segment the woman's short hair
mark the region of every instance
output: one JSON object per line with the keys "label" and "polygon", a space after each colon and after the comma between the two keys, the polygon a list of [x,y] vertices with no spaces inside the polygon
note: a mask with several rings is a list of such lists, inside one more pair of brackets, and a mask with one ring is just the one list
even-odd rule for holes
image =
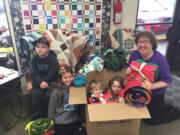
{"label": "woman's short hair", "polygon": [[153,32],[145,30],[143,31],[136,32],[138,33],[135,35],[135,40],[136,46],[138,44],[138,40],[142,37],[145,37],[149,39],[152,45],[152,48],[154,52],[157,48],[157,41],[155,36]]}

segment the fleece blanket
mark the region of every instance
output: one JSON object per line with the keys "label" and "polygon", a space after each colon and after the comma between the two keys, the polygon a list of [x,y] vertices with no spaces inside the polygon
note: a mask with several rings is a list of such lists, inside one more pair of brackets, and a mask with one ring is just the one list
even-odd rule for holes
{"label": "fleece blanket", "polygon": [[36,54],[35,51],[34,47],[32,43],[39,38],[42,37],[43,33],[41,32],[34,32],[29,34],[28,34],[21,37],[19,41],[20,41],[19,49],[18,49],[21,65],[21,67],[22,71],[27,70],[29,63],[30,59]]}
{"label": "fleece blanket", "polygon": [[142,107],[150,103],[151,99],[151,90],[144,84],[143,83],[143,82],[135,80],[128,82],[125,87],[124,97],[125,101],[125,103],[131,106],[138,107]]}
{"label": "fleece blanket", "polygon": [[58,62],[61,64],[61,63],[65,63],[70,66],[74,70],[76,65],[79,61],[82,54],[82,51],[88,40],[88,38],[84,36],[79,35],[73,32],[66,30],[48,30],[42,35],[45,37],[50,41],[50,49],[54,51],[57,55]]}
{"label": "fleece blanket", "polygon": [[128,75],[126,79],[129,80],[142,79],[146,79],[150,81],[152,83],[156,80],[159,72],[159,68],[158,65],[151,63],[147,63],[142,60],[139,59],[135,61],[132,61],[131,65],[130,63],[131,71],[129,75]]}

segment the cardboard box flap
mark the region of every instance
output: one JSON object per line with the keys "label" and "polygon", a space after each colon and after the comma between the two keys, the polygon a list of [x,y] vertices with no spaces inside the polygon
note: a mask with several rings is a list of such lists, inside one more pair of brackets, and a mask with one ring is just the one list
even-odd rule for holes
{"label": "cardboard box flap", "polygon": [[69,104],[87,104],[87,99],[86,94],[87,96],[86,92],[86,88],[84,87],[71,87],[70,89],[69,100]]}
{"label": "cardboard box flap", "polygon": [[90,122],[105,121],[122,120],[135,119],[150,118],[150,115],[148,109],[146,107],[138,108],[133,107],[129,106],[124,103],[114,103],[110,104],[88,104],[88,110],[89,120]]}

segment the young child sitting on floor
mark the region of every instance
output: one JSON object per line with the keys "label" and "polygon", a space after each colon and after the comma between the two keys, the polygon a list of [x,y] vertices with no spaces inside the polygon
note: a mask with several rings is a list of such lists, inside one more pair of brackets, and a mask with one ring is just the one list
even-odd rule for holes
{"label": "young child sitting on floor", "polygon": [[124,86],[124,79],[122,77],[118,76],[114,76],[109,82],[109,85],[108,92],[103,95],[105,96],[103,96],[107,103],[120,103],[124,102],[124,88],[123,90]]}
{"label": "young child sitting on floor", "polygon": [[88,102],[91,104],[105,104],[106,102],[103,98],[103,93],[102,82],[99,80],[92,80],[89,84],[89,90],[88,88],[89,92],[88,97]]}

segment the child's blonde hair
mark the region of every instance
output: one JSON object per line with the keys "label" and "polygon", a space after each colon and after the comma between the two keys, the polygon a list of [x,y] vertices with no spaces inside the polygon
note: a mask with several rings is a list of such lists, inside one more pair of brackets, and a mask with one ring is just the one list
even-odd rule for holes
{"label": "child's blonde hair", "polygon": [[102,88],[102,82],[100,80],[96,80],[94,79],[90,81],[88,88],[88,93],[90,93],[90,90],[93,90],[95,86],[101,86]]}

